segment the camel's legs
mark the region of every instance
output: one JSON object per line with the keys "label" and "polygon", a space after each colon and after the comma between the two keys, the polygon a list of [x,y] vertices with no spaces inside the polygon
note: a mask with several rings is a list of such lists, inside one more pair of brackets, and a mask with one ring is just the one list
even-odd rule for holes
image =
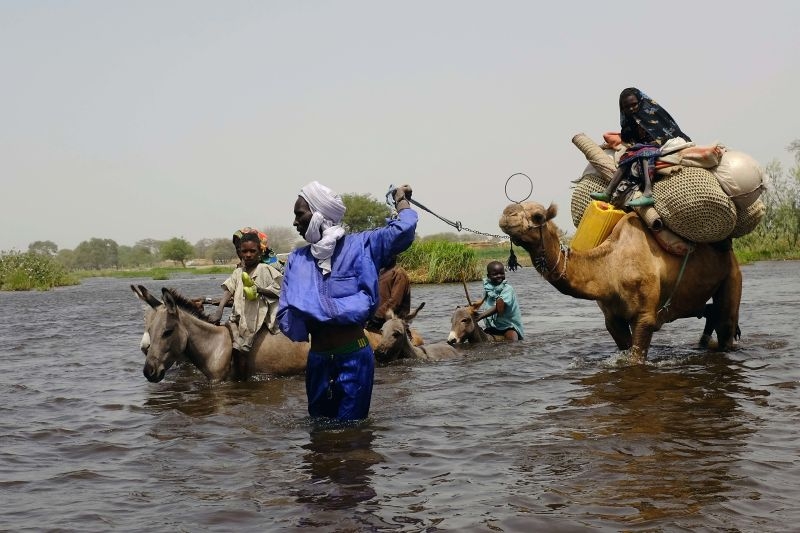
{"label": "camel's legs", "polygon": [[632,345],[632,340],[631,331],[628,322],[623,318],[614,316],[604,311],[606,329],[611,335],[620,350],[628,350]]}
{"label": "camel's legs", "polygon": [[717,317],[716,324],[716,329],[718,341],[718,349],[723,351],[733,349],[734,338],[738,330],[738,314],[741,296],[741,284],[742,282],[741,273],[737,267],[731,273],[728,277],[722,284],[713,298]]}
{"label": "camel's legs", "polygon": [[642,363],[646,360],[652,338],[653,333],[656,329],[656,323],[655,318],[647,314],[639,317],[633,325],[632,330],[633,339],[632,354],[634,358],[638,359]]}
{"label": "camel's legs", "polygon": [[702,313],[703,314],[698,316],[705,318],[704,329],[698,344],[699,347],[703,349],[708,348],[710,343],[712,334],[715,330],[717,326],[719,311],[713,304],[706,304]]}

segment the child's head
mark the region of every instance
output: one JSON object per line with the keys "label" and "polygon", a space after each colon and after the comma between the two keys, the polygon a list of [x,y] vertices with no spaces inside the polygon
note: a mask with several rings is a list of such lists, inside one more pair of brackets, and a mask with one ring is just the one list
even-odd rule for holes
{"label": "child's head", "polygon": [[257,264],[262,259],[262,251],[259,236],[255,233],[244,233],[241,237],[239,242],[238,253],[240,258],[246,266],[250,267]]}
{"label": "child's head", "polygon": [[503,263],[499,261],[491,261],[487,266],[487,277],[492,285],[497,285],[501,283],[505,280],[505,272]]}
{"label": "child's head", "polygon": [[261,250],[262,256],[266,254],[268,249],[268,237],[266,234],[248,226],[249,227],[244,227],[234,233],[232,237],[232,241],[238,257],[241,261],[240,249],[240,245],[243,235],[248,234],[254,234],[258,236]]}
{"label": "child's head", "polygon": [[627,88],[622,91],[619,98],[619,106],[622,114],[629,117],[638,112],[640,101],[640,92],[637,88]]}

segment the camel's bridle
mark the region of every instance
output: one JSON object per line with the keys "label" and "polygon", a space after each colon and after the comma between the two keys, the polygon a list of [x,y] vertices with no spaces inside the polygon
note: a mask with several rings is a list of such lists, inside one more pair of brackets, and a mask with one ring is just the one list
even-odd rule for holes
{"label": "camel's bridle", "polygon": [[[558,259],[551,269],[548,268],[546,257],[546,253],[544,245],[544,233],[543,229],[547,222],[545,221],[543,224],[533,225],[533,229],[539,229],[540,235],[540,239],[538,248],[533,257],[533,266],[544,278],[551,282],[559,281],[566,278],[566,274],[567,262],[569,254],[569,248],[559,242],[560,248]],[[558,272],[557,277],[551,277],[555,274],[562,257],[563,255],[563,265],[560,272]]]}

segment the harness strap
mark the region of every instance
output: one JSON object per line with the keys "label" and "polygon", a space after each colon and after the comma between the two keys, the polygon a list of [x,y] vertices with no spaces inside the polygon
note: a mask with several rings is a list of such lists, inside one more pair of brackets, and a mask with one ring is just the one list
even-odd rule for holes
{"label": "harness strap", "polygon": [[671,301],[684,274],[685,270],[691,251],[688,251],[684,257],[676,282],[670,295],[663,305],[658,309],[657,314],[661,313],[663,311],[667,311],[671,303]]}

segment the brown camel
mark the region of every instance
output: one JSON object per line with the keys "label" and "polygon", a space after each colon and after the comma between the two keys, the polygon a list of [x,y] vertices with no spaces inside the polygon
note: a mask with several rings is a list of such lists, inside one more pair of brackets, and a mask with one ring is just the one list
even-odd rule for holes
{"label": "brown camel", "polygon": [[506,206],[499,223],[502,230],[510,236],[513,243],[527,250],[537,271],[561,293],[583,299],[596,300],[604,315],[606,327],[620,350],[630,350],[633,361],[644,362],[650,346],[653,332],[658,331],[663,324],[676,319],[703,315],[707,300],[712,299],[711,323],[717,334],[719,350],[726,350],[732,347],[737,328],[742,279],[738,264],[731,247],[717,244],[697,244],[687,260],[683,277],[679,277],[684,258],[665,252],[638,216],[631,212],[619,221],[606,241],[596,248],[583,252],[564,249],[560,244],[557,226],[552,222],[557,210],[555,204],[547,208],[533,201]]}

